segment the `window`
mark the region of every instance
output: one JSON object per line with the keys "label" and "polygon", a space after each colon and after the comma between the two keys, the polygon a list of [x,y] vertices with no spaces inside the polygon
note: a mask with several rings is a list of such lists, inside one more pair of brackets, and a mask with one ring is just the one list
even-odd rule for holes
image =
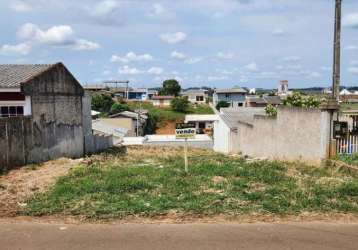
{"label": "window", "polygon": [[230,98],[231,95],[229,94],[225,94],[226,99],[227,98]]}
{"label": "window", "polygon": [[12,117],[23,116],[24,114],[24,107],[22,106],[4,106],[0,107],[0,117]]}
{"label": "window", "polygon": [[204,97],[202,96],[196,96],[196,101],[199,102],[203,102],[204,101]]}
{"label": "window", "polygon": [[243,107],[243,103],[238,103],[239,108],[240,107]]}

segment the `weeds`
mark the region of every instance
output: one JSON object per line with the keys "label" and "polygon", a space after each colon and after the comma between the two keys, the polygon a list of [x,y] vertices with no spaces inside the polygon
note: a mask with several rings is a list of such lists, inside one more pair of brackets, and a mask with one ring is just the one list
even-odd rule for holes
{"label": "weeds", "polygon": [[46,193],[38,195],[30,200],[26,209],[26,214],[39,216],[51,214],[80,215],[89,218],[122,218],[133,215],[145,217],[163,215],[174,213],[188,215],[215,215],[222,214],[230,216],[235,216],[243,214],[264,214],[293,215],[309,212],[325,213],[329,212],[358,213],[358,179],[344,172],[335,172],[325,167],[316,167],[295,163],[270,162],[268,161],[248,163],[243,159],[230,157],[208,151],[193,149],[190,156],[190,173],[186,175],[180,148],[176,149],[168,148],[143,148],[131,147],[126,154],[115,152],[94,156],[96,160],[87,165],[74,169],[68,176],[61,178],[53,188]]}

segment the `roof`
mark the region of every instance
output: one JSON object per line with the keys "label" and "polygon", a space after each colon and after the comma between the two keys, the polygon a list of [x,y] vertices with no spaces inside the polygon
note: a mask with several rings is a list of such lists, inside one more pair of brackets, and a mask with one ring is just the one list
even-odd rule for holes
{"label": "roof", "polygon": [[263,104],[267,104],[278,105],[282,104],[282,101],[280,97],[278,96],[268,96],[258,97],[256,96],[250,97],[251,96],[247,97],[247,101],[251,103]]}
{"label": "roof", "polygon": [[0,88],[17,88],[21,86],[21,84],[25,83],[31,80],[35,77],[43,73],[58,64],[29,64],[25,65],[7,64],[0,64]]}
{"label": "roof", "polygon": [[185,117],[185,121],[186,123],[191,122],[204,122],[202,121],[211,122],[219,120],[217,115],[186,115]]}
{"label": "roof", "polygon": [[110,118],[114,118],[123,117],[130,118],[136,120],[138,119],[138,115],[140,116],[141,120],[146,120],[148,119],[147,115],[143,114],[139,114],[134,112],[128,111],[123,111],[123,112],[116,114],[110,116]]}
{"label": "roof", "polygon": [[236,129],[237,128],[239,123],[243,123],[253,125],[254,121],[254,116],[257,115],[266,115],[265,109],[261,108],[223,108],[222,110],[221,108],[221,112],[220,116],[227,126],[232,129]]}
{"label": "roof", "polygon": [[190,89],[188,90],[183,91],[182,90],[181,95],[185,95],[194,94],[206,95],[208,91],[203,89]]}
{"label": "roof", "polygon": [[240,88],[235,88],[233,89],[217,89],[216,88],[215,93],[223,94],[230,93],[241,93],[243,94],[248,92],[244,89]]}
{"label": "roof", "polygon": [[171,100],[175,98],[174,96],[154,96],[153,95],[152,100]]}

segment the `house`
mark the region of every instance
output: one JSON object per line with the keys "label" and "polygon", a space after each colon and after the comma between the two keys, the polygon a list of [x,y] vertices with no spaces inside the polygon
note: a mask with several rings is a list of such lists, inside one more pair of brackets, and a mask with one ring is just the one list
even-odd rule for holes
{"label": "house", "polygon": [[113,135],[114,145],[121,143],[125,137],[137,137],[144,136],[145,128],[148,117],[142,113],[138,113],[127,111],[125,111],[114,115],[112,115],[108,118],[103,118],[97,119],[92,121],[93,130],[100,133],[104,133],[108,134]]}
{"label": "house", "polygon": [[208,94],[207,95],[207,90],[195,89],[191,89],[186,91],[185,91],[181,93],[181,96],[186,97],[191,103],[196,104],[205,104],[207,100]]}
{"label": "house", "polygon": [[162,107],[169,107],[171,103],[171,101],[176,97],[172,96],[153,96],[151,102],[152,100],[153,106]]}
{"label": "house", "polygon": [[223,101],[229,103],[231,107],[243,107],[245,103],[247,92],[246,90],[239,88],[236,88],[232,89],[218,89],[214,90],[213,99],[213,103],[215,107],[219,102]]}
{"label": "house", "polygon": [[198,134],[212,134],[212,133],[214,126],[214,122],[218,120],[218,116],[216,115],[186,115],[185,118],[185,123],[193,123],[196,125],[196,129]]}
{"label": "house", "polygon": [[271,105],[276,106],[280,105],[283,103],[282,99],[278,96],[268,96],[266,95],[261,97],[257,96],[247,96],[246,99],[245,103],[245,107],[266,107],[267,105]]}
{"label": "house", "polygon": [[158,95],[159,93],[159,91],[157,90],[152,89],[148,89],[148,94],[147,92],[148,100],[151,100],[153,97]]}
{"label": "house", "polygon": [[62,63],[45,65],[0,65],[0,160],[0,168],[8,168],[33,163],[37,163],[61,157],[68,157],[73,158],[82,157],[86,154],[112,146],[111,142],[112,138],[103,135],[99,136],[92,134],[91,121],[91,103],[90,96],[85,93],[81,85]]}
{"label": "house", "polygon": [[114,96],[130,100],[139,101],[144,101],[148,99],[148,90],[144,88],[128,88],[128,89],[125,87],[119,87],[114,89],[113,88]]}

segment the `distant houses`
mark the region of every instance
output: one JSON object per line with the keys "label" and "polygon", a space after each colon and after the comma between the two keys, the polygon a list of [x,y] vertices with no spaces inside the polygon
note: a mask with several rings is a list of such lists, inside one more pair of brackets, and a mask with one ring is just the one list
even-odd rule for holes
{"label": "distant houses", "polygon": [[151,101],[152,101],[153,106],[160,107],[169,107],[171,105],[171,101],[176,97],[172,96],[153,96]]}
{"label": "distant houses", "polygon": [[214,90],[213,99],[213,103],[215,107],[219,102],[225,102],[229,103],[230,107],[243,107],[245,104],[247,92],[245,89],[239,88],[236,88],[232,89],[216,89]]}
{"label": "distant houses", "polygon": [[183,91],[180,96],[187,97],[188,101],[194,104],[204,104],[207,102],[208,98],[208,92],[207,90],[199,89],[188,89],[190,90]]}

